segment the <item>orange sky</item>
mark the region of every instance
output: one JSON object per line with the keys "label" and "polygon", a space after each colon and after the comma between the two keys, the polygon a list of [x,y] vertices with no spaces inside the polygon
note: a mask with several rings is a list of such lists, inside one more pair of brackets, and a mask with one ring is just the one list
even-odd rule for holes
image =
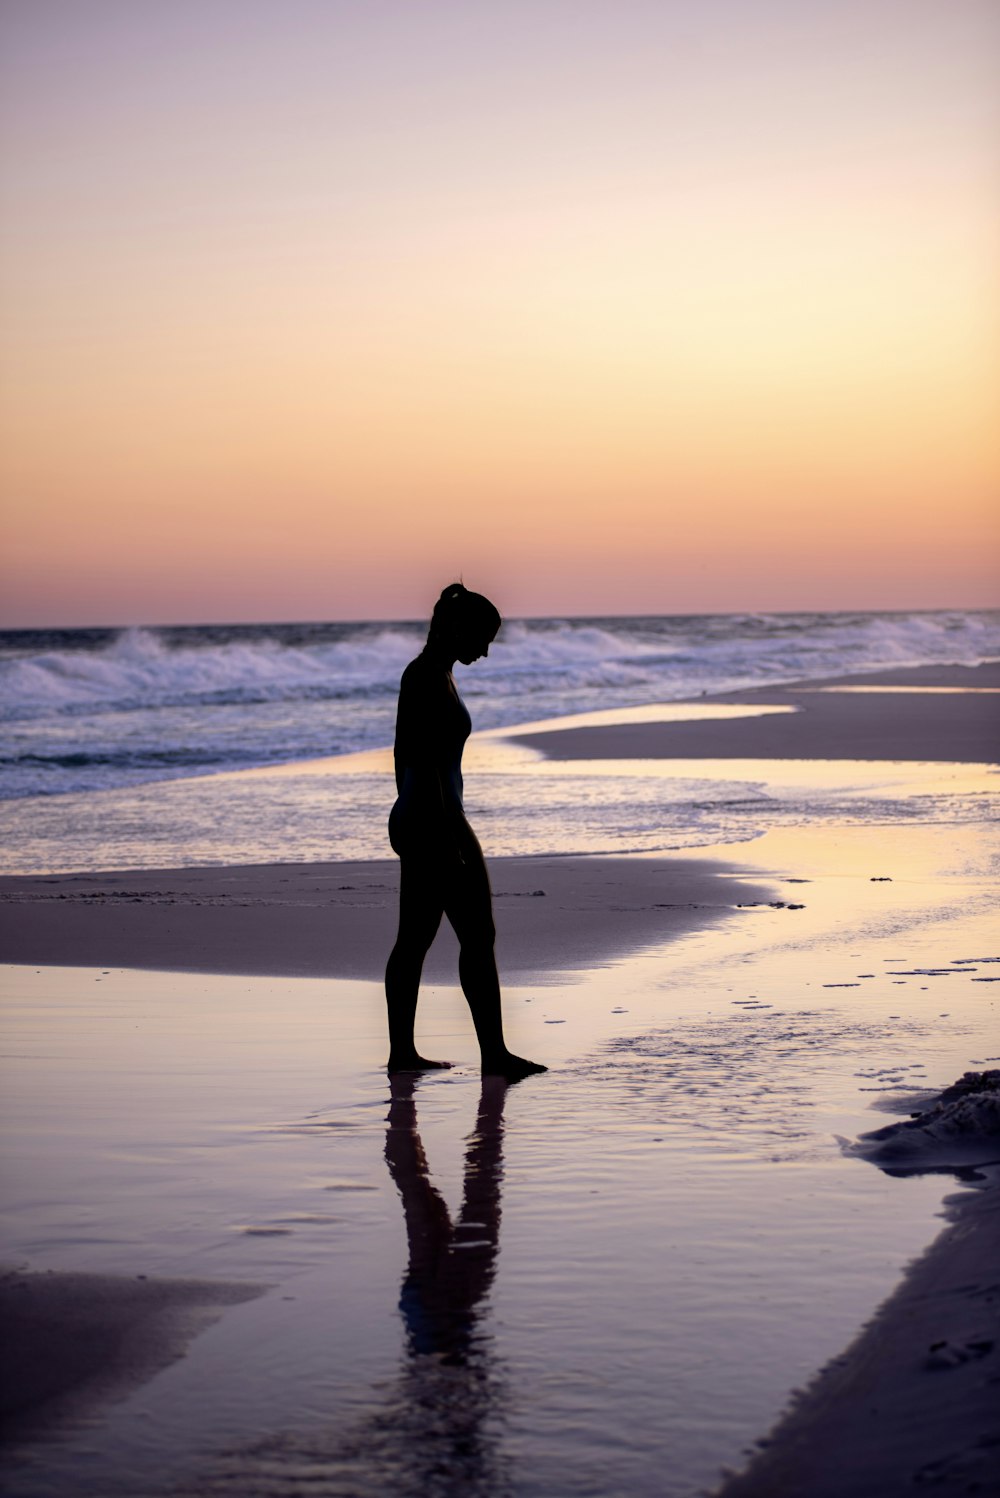
{"label": "orange sky", "polygon": [[984,605],[998,600],[998,306],[996,9],[980,0],[867,0],[805,6],[776,0],[452,2],[224,0],[162,8],[93,0],[14,0],[2,25],[2,300],[2,625],[415,616],[458,573],[514,614]]}

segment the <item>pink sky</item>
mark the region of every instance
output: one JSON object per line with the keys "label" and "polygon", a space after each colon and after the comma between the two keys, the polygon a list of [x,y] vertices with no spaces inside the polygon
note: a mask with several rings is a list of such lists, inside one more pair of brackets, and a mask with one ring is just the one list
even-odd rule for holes
{"label": "pink sky", "polygon": [[785,0],[495,0],[370,0],[211,0],[162,6],[95,0],[7,0],[0,39],[2,384],[2,625],[415,616],[453,575],[495,594],[508,614],[986,605],[997,601],[998,224],[997,9],[985,0]]}

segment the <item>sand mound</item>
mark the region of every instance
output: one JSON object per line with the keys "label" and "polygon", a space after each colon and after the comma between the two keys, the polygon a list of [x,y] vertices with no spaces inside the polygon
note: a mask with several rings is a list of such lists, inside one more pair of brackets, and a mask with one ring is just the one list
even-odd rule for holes
{"label": "sand mound", "polygon": [[943,1091],[931,1106],[907,1119],[863,1135],[854,1143],[843,1142],[845,1153],[854,1154],[886,1169],[912,1171],[954,1169],[1000,1161],[1000,1069],[981,1072],[966,1072],[960,1080]]}

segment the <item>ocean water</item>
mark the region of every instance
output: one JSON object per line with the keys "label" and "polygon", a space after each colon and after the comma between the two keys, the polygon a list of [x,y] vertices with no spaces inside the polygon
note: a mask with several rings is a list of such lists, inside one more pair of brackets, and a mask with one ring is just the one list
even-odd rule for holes
{"label": "ocean water", "polygon": [[[348,753],[392,744],[398,677],[426,637],[423,623],[304,623],[296,624],[0,632],[0,800],[84,793]],[[1000,653],[1000,613],[979,610],[903,614],[851,613],[547,619],[506,622],[487,660],[455,671],[478,730],[576,713],[679,699],[750,686],[875,668],[943,661],[970,664]]]}
{"label": "ocean water", "polygon": [[[27,873],[389,857],[385,823],[394,795],[390,748],[399,676],[425,638],[422,624],[330,624],[34,632],[0,635],[0,830],[8,872]],[[466,754],[466,806],[488,855],[654,851],[754,840],[771,826],[819,822],[974,821],[989,815],[998,786],[977,767],[953,767],[784,765],[780,780],[755,761],[552,762],[504,738],[505,727],[591,712],[627,714],[643,704],[668,704],[728,689],[930,662],[974,663],[1000,653],[1000,613],[938,612],[905,614],[819,614],[510,621],[485,660],[456,672],[477,731]],[[688,715],[720,712],[708,701],[676,710]]]}

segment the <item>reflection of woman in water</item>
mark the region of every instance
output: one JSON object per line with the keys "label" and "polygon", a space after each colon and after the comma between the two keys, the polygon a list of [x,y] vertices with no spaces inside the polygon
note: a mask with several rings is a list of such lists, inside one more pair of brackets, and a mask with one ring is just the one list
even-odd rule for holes
{"label": "reflection of woman in water", "polygon": [[488,1326],[487,1299],[497,1269],[503,1168],[503,1115],[507,1084],[500,1077],[484,1076],[475,1127],[466,1147],[462,1206],[455,1220],[432,1181],[416,1120],[416,1091],[422,1079],[412,1074],[390,1078],[391,1097],[384,1157],[402,1200],[409,1253],[398,1305],[407,1331],[403,1374],[376,1426],[375,1439],[358,1441],[358,1446],[379,1458],[386,1480],[363,1490],[462,1495],[466,1498],[494,1498],[513,1489],[502,1448],[501,1429],[507,1401],[503,1363],[497,1356]]}
{"label": "reflection of woman in water", "polygon": [[[417,1094],[426,1077],[404,1073],[390,1077],[390,1101],[384,1147],[385,1161],[402,1201],[409,1254],[398,1301],[405,1330],[405,1347],[398,1377],[380,1384],[381,1398],[356,1421],[280,1438],[279,1456],[293,1461],[298,1480],[294,1493],[387,1494],[403,1498],[456,1495],[462,1498],[496,1498],[514,1492],[510,1456],[504,1449],[509,1398],[506,1362],[497,1349],[490,1324],[489,1295],[498,1266],[506,1082],[496,1075],[483,1077],[475,1127],[466,1145],[462,1205],[454,1219],[432,1179],[417,1122]],[[224,1485],[225,1491],[243,1494],[245,1487]]]}
{"label": "reflection of woman in water", "polygon": [[455,583],[444,590],[435,607],[426,646],[402,674],[396,729],[395,766],[398,797],[389,819],[389,839],[401,862],[399,934],[388,962],[385,979],[390,1037],[389,1072],[427,1069],[450,1064],[425,1060],[414,1047],[414,1020],[423,961],[445,913],[460,942],[459,977],[471,1011],[480,1046],[483,1073],[513,1080],[547,1068],[510,1053],[504,1040],[490,886],[482,850],[463,812],[461,759],[472,721],[456,690],[451,670],[457,660],[467,665],[486,655],[502,623],[498,611],[487,598]]}
{"label": "reflection of woman in water", "polygon": [[476,1324],[482,1303],[494,1277],[498,1249],[502,1163],[503,1114],[506,1086],[502,1078],[484,1078],[476,1126],[466,1151],[462,1208],[453,1224],[446,1203],[432,1183],[416,1120],[415,1095],[416,1077],[393,1077],[384,1157],[403,1201],[410,1260],[399,1300],[411,1357],[434,1353],[452,1365],[465,1365],[474,1351]]}

